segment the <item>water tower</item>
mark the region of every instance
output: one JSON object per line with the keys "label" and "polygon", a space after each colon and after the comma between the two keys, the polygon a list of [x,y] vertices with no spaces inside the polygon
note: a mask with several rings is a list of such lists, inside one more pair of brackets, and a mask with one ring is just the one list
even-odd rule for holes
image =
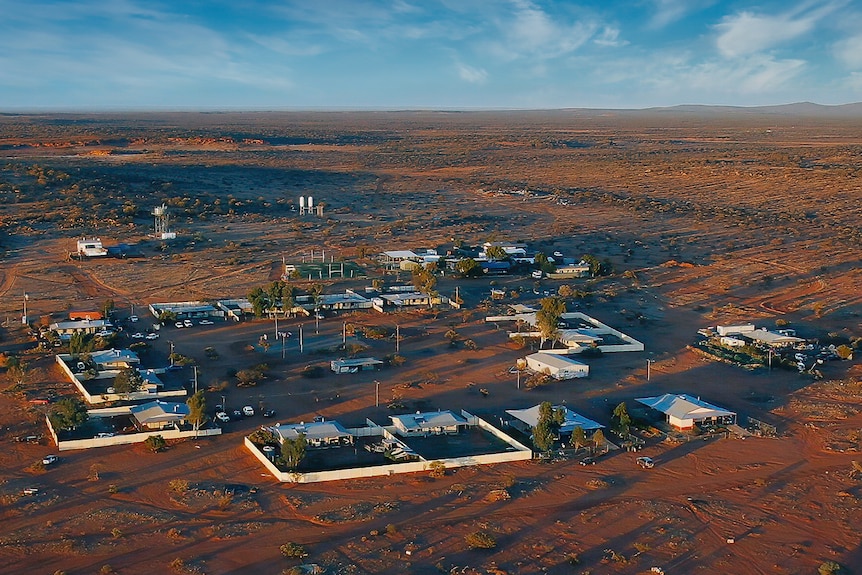
{"label": "water tower", "polygon": [[152,214],[154,216],[155,224],[155,236],[161,239],[169,239],[177,236],[169,230],[170,216],[166,204],[163,204],[154,208]]}

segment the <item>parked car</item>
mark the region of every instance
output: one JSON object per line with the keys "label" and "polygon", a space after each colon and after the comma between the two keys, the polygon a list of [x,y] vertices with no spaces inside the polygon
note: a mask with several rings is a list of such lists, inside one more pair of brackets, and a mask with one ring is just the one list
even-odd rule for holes
{"label": "parked car", "polygon": [[231,421],[230,417],[226,413],[222,411],[218,411],[215,415],[215,419],[220,422],[227,423]]}
{"label": "parked car", "polygon": [[59,457],[55,455],[49,455],[45,457],[42,460],[43,465],[50,465],[56,463],[59,459]]}
{"label": "parked car", "polygon": [[102,330],[98,332],[94,335],[101,337],[109,337],[114,334],[113,333],[112,331],[106,330]]}
{"label": "parked car", "polygon": [[184,322],[178,321],[174,323],[175,327],[181,329],[185,327],[183,323]]}
{"label": "parked car", "polygon": [[32,496],[33,495],[37,495],[39,491],[39,489],[34,487],[31,487],[23,489],[23,494]]}
{"label": "parked car", "polygon": [[262,412],[263,417],[270,418],[275,416],[276,412],[275,410],[271,409],[267,409]]}
{"label": "parked car", "polygon": [[579,461],[579,464],[583,466],[594,465],[596,462],[594,458],[592,457],[585,457]]}
{"label": "parked car", "polygon": [[204,319],[199,321],[199,325],[213,325],[214,322],[210,320]]}
{"label": "parked car", "polygon": [[254,416],[254,410],[252,406],[248,405],[247,405],[242,408],[242,412],[244,416],[249,417]]}
{"label": "parked car", "polygon": [[96,435],[97,438],[105,438],[114,437],[116,433],[110,432],[101,432]]}
{"label": "parked car", "polygon": [[130,336],[134,339],[143,339],[146,337],[144,333],[138,332],[135,333]]}
{"label": "parked car", "polygon": [[193,327],[193,323],[191,320],[185,319],[187,320],[183,320],[183,323],[184,327],[189,328]]}
{"label": "parked car", "polygon": [[653,460],[649,457],[639,457],[636,461],[639,466],[645,469],[653,468],[655,464]]}
{"label": "parked car", "polygon": [[133,315],[129,317],[129,321],[133,323],[138,322],[139,320],[139,318],[135,315]]}
{"label": "parked car", "polygon": [[154,340],[159,338],[159,334],[155,333],[150,333],[146,335],[146,339],[149,340]]}

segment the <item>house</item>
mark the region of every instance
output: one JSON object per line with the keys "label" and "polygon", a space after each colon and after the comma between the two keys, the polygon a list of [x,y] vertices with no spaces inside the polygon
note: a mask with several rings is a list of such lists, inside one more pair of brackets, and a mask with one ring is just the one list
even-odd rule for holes
{"label": "house", "polygon": [[140,364],[140,359],[136,353],[127,349],[108,349],[110,350],[95,351],[90,353],[90,358],[96,365],[98,371],[114,371]]}
{"label": "house", "polygon": [[349,432],[337,421],[330,421],[322,420],[307,423],[303,422],[296,424],[284,424],[269,428],[279,439],[282,443],[286,440],[295,440],[304,435],[308,446],[315,448],[326,447],[335,447],[345,445],[352,445],[355,437]]}
{"label": "house", "polygon": [[98,238],[83,238],[77,241],[77,252],[79,256],[92,257],[102,257],[107,255],[108,251],[104,248],[100,239]]}
{"label": "house", "polygon": [[49,325],[49,329],[58,335],[61,340],[68,341],[73,334],[79,333],[92,334],[114,327],[108,320],[85,320],[57,322]]}
{"label": "house", "polygon": [[[560,436],[571,435],[576,426],[587,432],[603,428],[604,426],[594,421],[572,411],[564,406],[557,405],[552,407],[555,411],[559,410],[563,410],[564,416],[564,420],[559,429]],[[530,408],[518,410],[506,410],[506,413],[516,418],[508,423],[511,426],[526,434],[531,434],[539,421],[540,403]]]}
{"label": "house", "polygon": [[466,419],[448,410],[446,411],[430,412],[390,416],[397,434],[404,436],[422,436],[447,434],[452,435],[458,434],[461,428],[468,426]]}
{"label": "house", "polygon": [[587,377],[589,374],[589,366],[583,363],[562,355],[542,353],[540,352],[526,356],[527,367],[532,370],[539,373],[545,373],[558,380],[563,380]]}
{"label": "house", "polygon": [[640,403],[665,414],[667,422],[676,429],[685,430],[693,428],[695,424],[714,424],[721,425],[735,423],[736,419],[736,413],[721,408],[686,394],[665,394],[660,396],[635,399]]}
{"label": "house", "polygon": [[793,336],[775,332],[761,328],[752,331],[746,332],[740,335],[754,343],[776,348],[792,346],[800,343],[804,343],[804,339]]}
{"label": "house", "polygon": [[491,261],[479,261],[477,262],[484,273],[490,275],[499,275],[508,274],[511,268],[511,262],[503,260],[499,261],[489,260]]}
{"label": "house", "polygon": [[415,306],[429,306],[432,302],[431,296],[414,291],[405,293],[392,293],[382,294],[372,299],[372,305],[374,309],[380,312],[390,311],[393,307],[397,311],[401,311],[404,307]]}
{"label": "house", "polygon": [[136,428],[142,431],[147,430],[155,430],[172,429],[179,425],[183,424],[190,414],[190,409],[188,405],[184,403],[180,403],[166,402],[158,400],[131,407],[129,410]]}
{"label": "house", "polygon": [[558,266],[550,276],[555,279],[576,278],[580,278],[589,277],[590,273],[590,265],[582,261],[576,264],[567,264]]}
{"label": "house", "polygon": [[246,298],[241,298],[237,299],[232,299],[218,300],[215,305],[229,318],[235,321],[240,321],[245,317],[254,315],[253,307],[250,301]]}
{"label": "house", "polygon": [[342,294],[324,294],[320,296],[316,306],[320,309],[327,310],[343,310],[370,309],[373,305],[371,300],[351,290],[347,290]]}
{"label": "house", "polygon": [[149,309],[155,318],[160,318],[162,313],[167,312],[174,314],[178,320],[198,318],[225,317],[225,312],[206,302],[195,301],[195,302],[155,303],[149,305]]}
{"label": "house", "polygon": [[719,341],[722,346],[731,347],[743,347],[747,344],[744,340],[734,336],[721,336]]}
{"label": "house", "polygon": [[486,242],[482,245],[482,249],[479,253],[479,257],[483,258],[487,258],[487,253],[490,248],[501,248],[509,257],[522,257],[526,255],[526,244],[513,242],[497,241],[492,242]]}
{"label": "house", "polygon": [[331,361],[331,370],[335,373],[339,374],[348,373],[355,373],[362,371],[378,370],[384,362],[373,358],[355,358],[351,359],[340,359]]}

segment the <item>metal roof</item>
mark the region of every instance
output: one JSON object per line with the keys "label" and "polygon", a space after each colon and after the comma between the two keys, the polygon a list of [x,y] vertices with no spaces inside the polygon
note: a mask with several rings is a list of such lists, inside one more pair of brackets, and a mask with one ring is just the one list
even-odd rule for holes
{"label": "metal roof", "polygon": [[184,419],[190,414],[190,407],[184,403],[171,403],[157,400],[155,401],[131,407],[129,412],[139,423],[144,424],[160,422],[180,421]]}
{"label": "metal roof", "polygon": [[[560,433],[567,434],[572,432],[576,427],[580,427],[585,431],[603,428],[604,426],[596,422],[570,410],[566,407],[558,405],[553,407],[554,410],[563,409],[565,416],[564,422],[560,428]],[[538,424],[540,403],[530,408],[519,410],[506,410],[506,413],[512,416],[533,428]]]}
{"label": "metal roof", "polygon": [[732,416],[737,414],[686,394],[665,394],[660,396],[635,399],[640,403],[680,420],[692,420],[696,421],[710,418]]}
{"label": "metal roof", "polygon": [[390,416],[393,422],[399,422],[404,429],[430,429],[460,425],[467,425],[466,419],[452,412],[448,411],[430,412]]}
{"label": "metal roof", "polygon": [[332,421],[310,422],[307,423],[303,422],[296,424],[286,424],[268,428],[274,433],[280,437],[282,441],[286,439],[294,440],[298,439],[300,435],[304,435],[307,440],[316,440],[331,439],[343,437],[350,437],[351,435],[338,421]]}
{"label": "metal roof", "polygon": [[542,353],[540,352],[528,355],[527,359],[542,363],[557,369],[567,369],[576,366],[582,367],[586,365],[582,362],[570,358],[564,355]]}

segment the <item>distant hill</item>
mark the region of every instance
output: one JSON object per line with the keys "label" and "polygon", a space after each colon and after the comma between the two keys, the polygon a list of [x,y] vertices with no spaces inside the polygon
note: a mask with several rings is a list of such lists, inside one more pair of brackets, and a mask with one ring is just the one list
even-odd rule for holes
{"label": "distant hill", "polygon": [[848,117],[862,117],[862,102],[844,104],[840,105],[823,105],[810,102],[799,102],[780,105],[744,107],[738,106],[681,105],[668,107],[647,108],[639,111],[644,112],[663,112],[680,114],[689,114],[705,116],[714,115],[771,115],[817,117],[831,118]]}

